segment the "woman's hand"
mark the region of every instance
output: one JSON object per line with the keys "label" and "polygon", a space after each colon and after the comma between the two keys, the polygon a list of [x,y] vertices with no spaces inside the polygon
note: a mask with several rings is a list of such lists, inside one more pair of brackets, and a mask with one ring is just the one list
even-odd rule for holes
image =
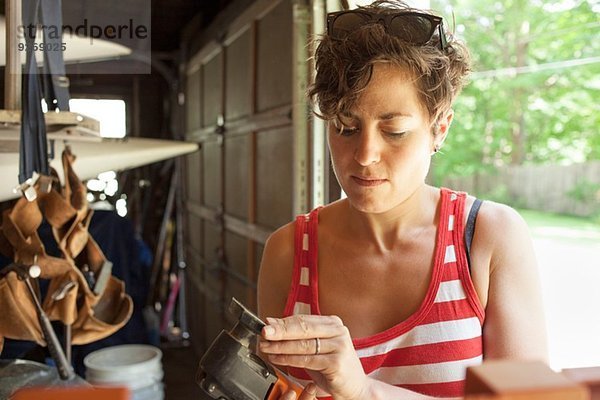
{"label": "woman's hand", "polygon": [[262,338],[259,344],[259,350],[266,356],[271,363],[281,366],[304,368],[316,384],[336,398],[348,400],[359,400],[366,399],[369,382],[353,346],[349,332],[339,317],[333,316],[305,315],[297,315],[280,319],[267,318],[268,325],[263,328]]}

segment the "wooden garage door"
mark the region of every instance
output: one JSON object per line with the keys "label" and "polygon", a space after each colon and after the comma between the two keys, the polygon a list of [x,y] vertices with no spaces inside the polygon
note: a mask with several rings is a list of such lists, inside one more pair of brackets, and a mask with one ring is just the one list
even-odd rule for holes
{"label": "wooden garage door", "polygon": [[297,213],[304,212],[311,206],[310,153],[310,125],[303,91],[308,81],[306,30],[294,28],[294,20],[310,17],[310,9],[300,1],[255,1],[222,29],[224,33],[219,42],[211,40],[188,60],[186,72],[186,138],[201,143],[201,151],[187,157],[186,174],[186,243],[188,266],[188,302],[190,333],[196,351],[200,354],[223,327],[232,325],[223,310],[233,295],[252,309],[256,311],[256,285],[259,262],[266,238],[276,228],[290,221]]}

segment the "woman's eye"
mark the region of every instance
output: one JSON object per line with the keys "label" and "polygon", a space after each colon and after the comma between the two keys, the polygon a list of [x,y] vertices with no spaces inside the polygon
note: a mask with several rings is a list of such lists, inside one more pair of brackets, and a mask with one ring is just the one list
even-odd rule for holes
{"label": "woman's eye", "polygon": [[393,138],[400,138],[406,135],[407,132],[406,131],[403,131],[399,132],[386,132],[386,135]]}
{"label": "woman's eye", "polygon": [[339,131],[340,135],[345,136],[349,136],[357,132],[359,128],[355,128],[342,126],[340,130]]}

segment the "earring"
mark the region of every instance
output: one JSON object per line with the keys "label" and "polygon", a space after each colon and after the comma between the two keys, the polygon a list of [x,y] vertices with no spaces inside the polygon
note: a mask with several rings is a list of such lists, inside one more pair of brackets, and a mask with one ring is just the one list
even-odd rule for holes
{"label": "earring", "polygon": [[434,146],[434,153],[437,153],[440,149],[439,145],[437,144],[435,145]]}

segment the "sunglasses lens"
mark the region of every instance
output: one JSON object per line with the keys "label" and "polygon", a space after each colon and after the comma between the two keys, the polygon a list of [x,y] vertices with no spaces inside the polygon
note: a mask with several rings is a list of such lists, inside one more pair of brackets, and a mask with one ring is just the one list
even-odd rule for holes
{"label": "sunglasses lens", "polygon": [[388,27],[389,33],[398,37],[410,43],[421,45],[426,43],[431,37],[436,25],[430,20],[424,17],[412,15],[398,15],[393,17]]}
{"label": "sunglasses lens", "polygon": [[436,28],[441,23],[441,19],[433,16],[430,19],[427,15],[410,12],[401,13],[396,15],[389,16],[357,11],[346,11],[336,15],[332,15],[329,21],[328,34],[333,37],[339,39],[343,39],[360,27],[372,23],[380,23],[384,25],[388,33],[401,39],[409,43],[417,45],[422,45],[428,42],[432,37]]}
{"label": "sunglasses lens", "polygon": [[338,38],[344,38],[352,32],[359,27],[363,25],[371,19],[369,15],[357,12],[346,12],[337,16],[333,21],[331,25],[331,31],[328,33],[332,36]]}

